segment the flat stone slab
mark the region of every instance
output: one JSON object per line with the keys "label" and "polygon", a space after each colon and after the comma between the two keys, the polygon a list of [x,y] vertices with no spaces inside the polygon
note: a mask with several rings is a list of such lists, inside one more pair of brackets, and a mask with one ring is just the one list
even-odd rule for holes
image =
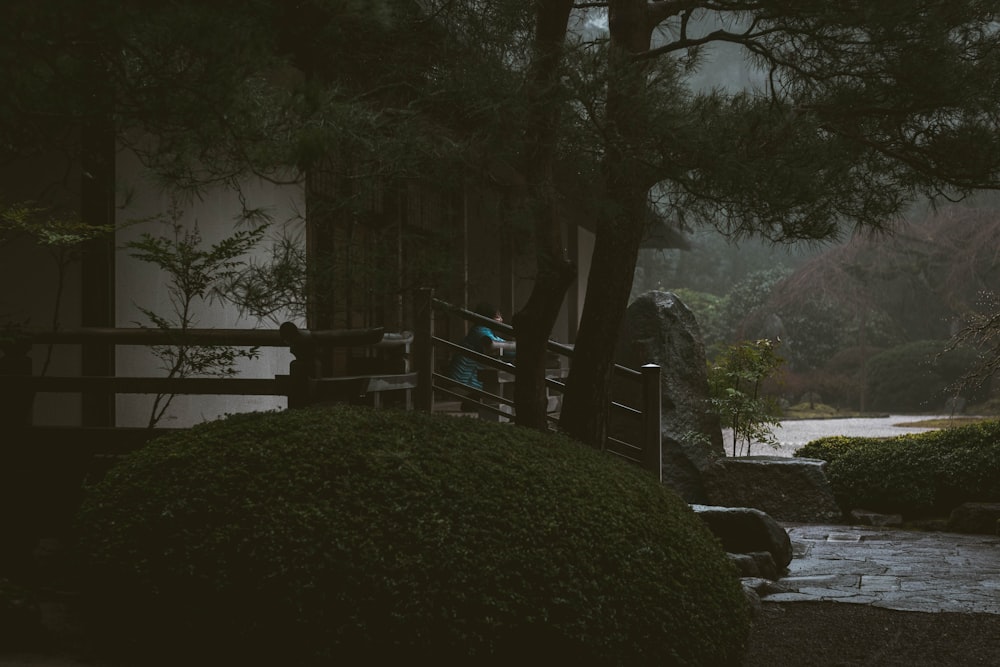
{"label": "flat stone slab", "polygon": [[886,527],[794,524],[783,523],[792,543],[793,558],[788,567],[787,575],[779,579],[777,593],[762,596],[763,602],[832,601],[865,604],[896,610],[931,612],[971,612],[1000,614],[1000,537],[995,536],[886,529]]}
{"label": "flat stone slab", "polygon": [[760,510],[779,521],[823,523],[841,520],[842,515],[824,472],[826,462],[819,459],[795,458],[766,456],[719,459],[702,471],[702,480],[711,504],[732,507],[752,507]]}

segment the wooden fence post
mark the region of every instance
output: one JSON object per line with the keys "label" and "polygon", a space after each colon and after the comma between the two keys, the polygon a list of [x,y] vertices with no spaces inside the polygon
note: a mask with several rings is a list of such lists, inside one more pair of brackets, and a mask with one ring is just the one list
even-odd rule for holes
{"label": "wooden fence post", "polygon": [[[0,393],[0,429],[9,430],[30,427],[33,421],[33,412],[34,390],[29,386],[4,388]],[[0,375],[30,378],[33,374],[32,361],[29,355],[32,346],[28,343],[16,342],[2,345],[3,355],[0,359]]]}
{"label": "wooden fence post", "polygon": [[310,381],[315,377],[315,347],[307,340],[293,323],[285,322],[280,327],[280,333],[282,340],[288,344],[290,351],[296,358],[289,363],[288,409],[303,408],[311,403],[311,390]]}
{"label": "wooden fence post", "polygon": [[16,341],[3,344],[0,360],[0,374],[6,380],[16,379],[14,384],[5,384],[0,394],[0,431],[3,435],[0,451],[0,536],[0,567],[29,572],[32,561],[32,552],[37,542],[40,521],[36,520],[40,498],[51,503],[51,495],[40,491],[42,487],[42,461],[46,458],[35,441],[30,443],[20,436],[32,426],[34,391],[27,381],[33,374],[30,343]]}
{"label": "wooden fence post", "polygon": [[428,412],[432,412],[434,399],[433,384],[434,356],[433,341],[434,331],[433,296],[433,290],[429,288],[421,288],[415,293],[414,312],[415,325],[414,340],[414,349],[417,378],[417,386],[415,392],[415,409]]}
{"label": "wooden fence post", "polygon": [[660,366],[655,364],[646,364],[641,367],[642,381],[642,411],[643,417],[642,466],[655,474],[657,479],[662,482],[662,412],[660,376],[661,372]]}

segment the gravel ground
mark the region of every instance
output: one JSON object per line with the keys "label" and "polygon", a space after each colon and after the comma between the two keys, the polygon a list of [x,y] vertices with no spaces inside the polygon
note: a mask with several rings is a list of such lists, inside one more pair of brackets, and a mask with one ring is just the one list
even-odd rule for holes
{"label": "gravel ground", "polygon": [[[843,667],[856,665],[891,667],[960,667],[1000,665],[1000,614],[928,613],[895,611],[858,604],[827,602],[765,603],[755,618],[742,667]],[[0,652],[0,667],[131,667],[116,662],[84,657],[66,647],[52,646],[31,651],[8,653]]]}
{"label": "gravel ground", "polygon": [[[935,430],[927,428],[903,427],[899,424],[931,419],[948,419],[947,415],[940,416],[930,415],[913,416],[903,415],[893,415],[888,417],[866,418],[848,418],[793,420],[783,422],[772,430],[778,442],[777,447],[764,443],[751,443],[750,455],[779,456],[790,457],[799,448],[811,441],[823,437],[840,435],[851,436],[884,437]],[[723,434],[727,454],[732,455],[731,431],[725,430]]]}
{"label": "gravel ground", "polygon": [[978,665],[1000,666],[1000,614],[930,613],[895,611],[859,604],[824,602],[765,603],[755,620],[743,667],[827,667],[856,665],[904,667],[964,667]]}

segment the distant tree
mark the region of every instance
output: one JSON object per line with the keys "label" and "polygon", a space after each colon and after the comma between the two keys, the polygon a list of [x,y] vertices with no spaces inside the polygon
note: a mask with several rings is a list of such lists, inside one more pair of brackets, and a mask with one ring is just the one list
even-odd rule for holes
{"label": "distant tree", "polygon": [[[775,288],[792,271],[785,267],[779,267],[758,270],[750,273],[734,284],[727,293],[727,306],[724,316],[729,327],[729,340],[746,339],[761,331],[767,324],[763,321],[755,321],[751,319],[771,297]],[[768,337],[774,338],[780,331],[769,332]],[[758,331],[748,332],[750,326],[756,327]]]}
{"label": "distant tree", "polygon": [[647,282],[686,288],[723,296],[748,275],[757,271],[782,267],[795,268],[824,247],[818,244],[778,245],[756,238],[745,238],[735,243],[710,225],[693,229],[685,234],[690,247],[683,249],[653,250],[641,249],[636,271],[641,267]]}
{"label": "distant tree", "polygon": [[723,346],[729,339],[730,328],[726,317],[729,301],[729,296],[719,297],[709,293],[699,292],[684,288],[670,290],[694,313],[704,344],[707,358],[712,361],[721,351]]}
{"label": "distant tree", "polygon": [[945,407],[950,399],[961,398],[965,401],[976,402],[983,398],[983,386],[960,382],[975,365],[975,349],[964,346],[948,346],[945,340],[923,340],[912,342],[886,350],[872,357],[868,376],[869,390],[872,407],[877,410],[893,410],[907,412],[924,412]]}
{"label": "distant tree", "polygon": [[765,303],[755,305],[746,322],[753,332],[767,317],[780,317],[786,328],[787,357],[794,370],[805,371],[821,368],[840,351],[855,347],[860,365],[857,380],[862,411],[866,408],[866,363],[871,351],[920,340],[948,338],[965,315],[975,318],[974,300],[983,290],[1000,289],[1000,272],[996,267],[996,249],[1000,239],[1000,215],[989,209],[974,209],[961,206],[947,206],[923,222],[906,221],[897,225],[892,235],[860,235],[813,257],[775,286]]}
{"label": "distant tree", "polygon": [[1000,297],[997,292],[989,291],[983,293],[977,308],[966,313],[961,327],[952,338],[946,350],[950,351],[960,347],[968,347],[978,352],[977,361],[964,370],[963,374],[950,388],[957,393],[976,387],[989,386],[1000,370]]}

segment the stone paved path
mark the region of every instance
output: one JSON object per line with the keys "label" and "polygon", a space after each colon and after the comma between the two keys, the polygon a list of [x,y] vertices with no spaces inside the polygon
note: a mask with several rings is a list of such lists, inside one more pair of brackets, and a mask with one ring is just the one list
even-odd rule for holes
{"label": "stone paved path", "polygon": [[776,583],[782,591],[763,596],[764,602],[825,601],[865,604],[897,610],[932,612],[980,612],[1000,614],[1000,537],[996,536],[913,531],[872,527],[827,525],[783,524],[789,533],[795,555],[789,566],[789,573]]}

